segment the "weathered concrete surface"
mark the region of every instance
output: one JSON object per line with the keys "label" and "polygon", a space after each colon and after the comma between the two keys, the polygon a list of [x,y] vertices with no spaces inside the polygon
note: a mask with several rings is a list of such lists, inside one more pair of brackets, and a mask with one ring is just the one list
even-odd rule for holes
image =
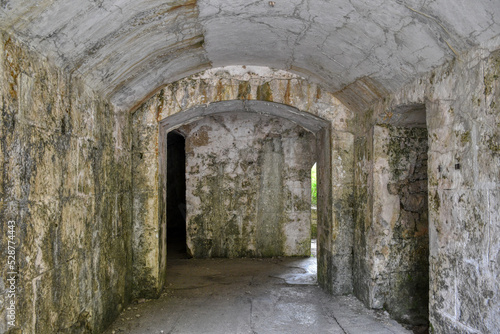
{"label": "weathered concrete surface", "polygon": [[[322,139],[316,145],[323,148],[318,153],[317,162],[321,160],[319,173],[324,173],[320,185],[323,195],[317,201],[324,203],[318,213],[319,219],[324,225],[325,237],[317,242],[320,249],[318,280],[322,286],[333,292],[343,294],[352,292],[352,235],[353,231],[352,194],[353,135],[348,132],[352,124],[353,113],[344,107],[332,94],[294,74],[261,67],[230,66],[211,70],[189,77],[167,86],[151,98],[133,114],[133,187],[134,209],[134,267],[135,286],[140,286],[136,296],[157,296],[164,284],[166,269],[166,248],[164,234],[166,223],[165,213],[166,194],[164,170],[165,145],[162,138],[166,136],[166,132],[205,116],[226,112],[238,111],[283,117],[313,132],[323,131]],[[332,182],[335,187],[335,195],[326,195],[332,192]],[[334,149],[326,149],[326,145]]]}
{"label": "weathered concrete surface", "polygon": [[203,257],[310,256],[311,199],[310,170],[315,161],[316,140],[314,134],[287,120],[280,118],[272,118],[248,113],[234,112],[210,116],[177,128],[186,137],[186,160],[187,244],[189,253],[198,258]]}
{"label": "weathered concrete surface", "polygon": [[159,334],[172,332],[181,333],[298,333],[341,333],[364,334],[411,333],[382,312],[375,312],[364,308],[362,304],[352,296],[342,296],[334,297],[323,292],[317,285],[308,283],[316,259],[240,259],[170,260],[166,289],[160,298],[135,305],[124,311],[117,320],[104,334],[125,332],[130,334],[149,333]]}
{"label": "weathered concrete surface", "polygon": [[[131,231],[130,174],[122,172],[130,169],[130,141],[129,115],[115,113],[107,103],[79,80],[73,80],[66,74],[50,66],[44,58],[30,52],[12,37],[1,34],[0,39],[0,239],[0,333],[7,331],[6,308],[11,300],[7,295],[7,272],[16,271],[16,328],[24,333],[68,333],[100,331],[112,321],[129,301],[131,293]],[[7,264],[8,219],[16,222],[15,234],[16,256],[15,270],[11,270]]]}
{"label": "weathered concrete surface", "polygon": [[372,307],[371,300],[371,265],[372,253],[368,246],[370,236],[368,232],[370,229],[373,213],[373,127],[365,132],[365,136],[357,135],[354,145],[354,158],[355,162],[354,169],[354,197],[353,201],[354,211],[354,233],[353,260],[353,291],[356,296],[365,303],[368,307]]}
{"label": "weathered concrete surface", "polygon": [[[318,212],[318,224],[325,213],[331,214],[332,225],[323,225],[324,232],[330,241],[326,243],[328,253],[331,253],[331,259],[323,265],[328,269],[324,279],[329,283],[325,284],[333,294],[342,294],[353,293],[353,255],[354,233],[354,180],[354,173],[353,169],[354,161],[354,136],[351,132],[336,131],[334,124],[330,135],[331,149],[328,157],[327,143],[318,144],[318,161],[321,162],[323,156],[332,161],[331,170],[323,172],[320,167],[318,175],[319,183],[318,187],[329,187],[324,181],[330,177],[324,173],[331,175],[331,187],[332,191],[331,206],[327,200],[323,209]],[[323,199],[318,198],[318,208],[321,208]],[[318,261],[318,267],[322,265],[321,261]],[[321,193],[327,193],[324,189]]]}
{"label": "weathered concrete surface", "polygon": [[[174,114],[202,105],[208,105],[215,102],[236,100],[253,101],[267,101],[291,106],[301,111],[331,122],[336,131],[349,131],[349,122],[354,116],[353,112],[347,108],[330,92],[319,85],[311,82],[302,77],[283,70],[274,70],[268,67],[256,66],[227,66],[219,68],[215,68],[190,76],[171,84],[165,86],[163,90],[157,93],[152,99],[148,100],[148,104],[156,107],[156,117],[161,120]],[[294,121],[313,131],[319,130],[315,124],[310,126],[308,122],[302,119],[299,112],[285,114],[286,118],[298,117]]]}
{"label": "weathered concrete surface", "polygon": [[499,45],[500,22],[500,6],[492,0],[461,1],[453,6],[447,1],[401,1],[383,0],[366,2],[357,0],[313,1],[298,0],[277,2],[261,1],[234,0],[230,3],[218,0],[187,0],[138,2],[130,0],[73,1],[63,0],[32,3],[24,0],[7,0],[0,4],[0,29],[15,32],[16,36],[69,72],[80,76],[91,86],[107,97],[120,109],[129,109],[164,85],[213,66],[240,65],[263,65],[294,72],[324,85],[354,110],[362,111],[375,100],[396,89],[409,80],[442,64],[456,55],[475,46],[490,47]]}
{"label": "weathered concrete surface", "polygon": [[[498,213],[498,190],[500,186],[500,156],[498,152],[500,136],[500,55],[498,51],[491,53],[487,50],[477,50],[460,55],[460,61],[454,61],[416,80],[411,84],[377,104],[358,124],[373,124],[381,119],[390,119],[394,111],[402,107],[422,104],[426,106],[429,150],[428,155],[428,185],[430,258],[430,323],[436,333],[481,333],[496,332],[500,325],[500,292],[498,288],[500,244],[496,235],[500,225]],[[367,189],[367,195],[371,193],[369,177],[371,156],[357,153],[357,180],[361,180],[359,189]],[[370,274],[369,270],[364,272],[360,271],[358,295],[369,303],[373,301],[368,293],[371,288],[366,279]],[[363,144],[367,137],[359,135],[360,152],[371,152],[369,145]],[[371,216],[370,208],[361,204],[358,208],[361,215]],[[356,263],[366,263],[370,258],[362,254],[355,254]],[[366,239],[367,235],[359,232],[360,239]]]}
{"label": "weathered concrete surface", "polygon": [[[0,69],[2,96],[2,197],[9,200],[0,209],[35,227],[21,231],[33,247],[25,250],[27,264],[36,266],[24,276],[22,298],[31,302],[26,308],[26,326],[64,329],[73,326],[99,328],[130,295],[123,282],[129,279],[128,231],[133,220],[134,282],[135,295],[156,295],[163,285],[166,261],[162,164],[158,122],[166,117],[198,105],[234,99],[268,101],[291,106],[329,121],[331,128],[320,128],[319,156],[324,168],[319,171],[324,195],[319,204],[319,282],[332,292],[350,292],[354,275],[356,294],[369,303],[374,302],[371,272],[373,257],[368,243],[374,214],[373,161],[373,124],[406,114],[390,124],[420,119],[425,104],[429,137],[430,319],[437,332],[490,332],[500,327],[498,282],[499,274],[498,214],[499,182],[499,55],[490,53],[500,46],[498,1],[359,1],[355,0],[268,2],[173,1],[169,2],[98,1],[82,2],[63,0],[37,2],[8,0],[0,2],[0,27],[25,45],[2,38]],[[240,66],[205,72],[206,77],[185,77],[206,68],[244,63],[286,69],[309,79],[260,67]],[[127,116],[116,111],[130,110],[153,96],[135,115],[132,134]],[[56,286],[59,276],[79,278]],[[354,250],[351,236],[354,213],[356,225]],[[130,133],[133,138],[132,162],[129,157]],[[164,84],[184,78],[155,94]],[[289,115],[300,118],[300,114],[289,108]],[[344,108],[329,90],[351,109]],[[352,111],[358,111],[356,122],[352,120]],[[454,56],[455,60],[437,67]]]}

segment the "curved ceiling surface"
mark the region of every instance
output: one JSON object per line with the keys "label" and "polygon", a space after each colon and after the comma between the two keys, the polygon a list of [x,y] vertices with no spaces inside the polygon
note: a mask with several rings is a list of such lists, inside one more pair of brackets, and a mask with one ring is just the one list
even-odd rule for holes
{"label": "curved ceiling surface", "polygon": [[116,107],[126,110],[165,84],[208,68],[230,65],[256,65],[288,70],[323,85],[333,92],[347,91],[345,97],[366,101],[396,89],[413,77],[428,71],[467,49],[478,46],[493,49],[500,46],[500,0],[286,0],[262,1],[240,0],[180,0],[176,1],[98,0],[1,0],[0,5],[0,28],[12,34],[66,70],[80,76],[92,87],[111,100]]}

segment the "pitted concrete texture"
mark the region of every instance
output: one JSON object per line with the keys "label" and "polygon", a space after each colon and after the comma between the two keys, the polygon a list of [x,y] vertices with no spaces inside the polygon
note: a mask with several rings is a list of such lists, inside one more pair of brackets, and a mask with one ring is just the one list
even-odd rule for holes
{"label": "pitted concrete texture", "polygon": [[8,0],[0,2],[0,29],[10,31],[61,67],[76,75],[82,76],[88,84],[110,99],[118,108],[128,109],[165,84],[214,66],[239,65],[260,65],[289,70],[320,83],[337,92],[340,99],[354,109],[362,109],[381,96],[398,88],[407,81],[440,65],[458,54],[475,46],[490,48],[498,45],[500,7],[497,1],[489,0],[466,1],[386,0],[369,1],[351,0],[322,1],[318,0],[261,1],[235,0],[231,1],[211,0],[142,1],[124,0],[73,1],[69,0],[45,1]]}
{"label": "pitted concrete texture", "polygon": [[298,333],[364,334],[411,333],[393,320],[389,319],[384,313],[366,309],[361,302],[351,296],[332,296],[325,293],[311,279],[311,275],[315,275],[315,257],[305,258],[242,259],[169,259],[169,269],[166,288],[159,299],[132,305],[126,309],[104,334],[121,333],[135,334],[154,333],[205,333],[251,333],[255,334],[286,333],[291,334]]}

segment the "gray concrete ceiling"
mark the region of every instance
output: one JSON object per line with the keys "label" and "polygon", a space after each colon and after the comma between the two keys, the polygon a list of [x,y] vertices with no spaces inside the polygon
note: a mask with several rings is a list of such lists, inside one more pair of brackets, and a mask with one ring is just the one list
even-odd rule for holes
{"label": "gray concrete ceiling", "polygon": [[92,87],[111,100],[116,107],[125,110],[137,104],[163,85],[208,68],[229,65],[257,65],[292,71],[323,85],[336,93],[340,100],[353,109],[362,109],[375,98],[395,90],[410,79],[439,65],[468,49],[479,46],[493,50],[500,47],[500,0],[279,0],[269,1],[233,0],[229,1],[215,0],[140,1],[136,0],[0,0],[0,29],[12,34],[65,69],[81,77]]}

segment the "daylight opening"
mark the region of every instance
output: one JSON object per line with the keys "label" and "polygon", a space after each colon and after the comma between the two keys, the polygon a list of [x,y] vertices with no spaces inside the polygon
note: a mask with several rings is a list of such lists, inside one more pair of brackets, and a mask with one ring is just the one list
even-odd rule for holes
{"label": "daylight opening", "polygon": [[311,169],[311,256],[316,257],[317,253],[317,180],[316,161]]}

